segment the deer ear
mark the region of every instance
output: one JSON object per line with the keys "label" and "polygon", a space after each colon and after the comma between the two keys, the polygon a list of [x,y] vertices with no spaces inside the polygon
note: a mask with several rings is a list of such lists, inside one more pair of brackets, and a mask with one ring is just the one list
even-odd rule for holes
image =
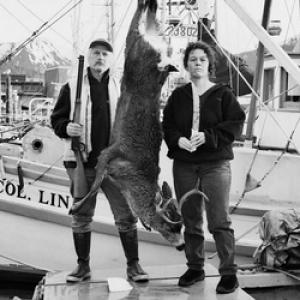
{"label": "deer ear", "polygon": [[165,68],[165,69],[168,73],[171,72],[179,72],[179,71],[174,65],[170,64],[168,64]]}
{"label": "deer ear", "polygon": [[168,199],[172,198],[172,191],[170,187],[167,182],[164,181],[162,185],[162,195],[164,199]]}

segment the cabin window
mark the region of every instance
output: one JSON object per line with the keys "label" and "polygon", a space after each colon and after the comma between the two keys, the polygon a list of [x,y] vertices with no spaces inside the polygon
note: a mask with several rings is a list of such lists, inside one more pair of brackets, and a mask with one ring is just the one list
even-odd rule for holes
{"label": "cabin window", "polygon": [[292,77],[282,68],[281,69],[281,73],[280,92],[281,96],[280,97],[280,108],[295,109],[299,110],[300,108],[300,88],[296,83]]}
{"label": "cabin window", "polygon": [[270,107],[273,107],[273,101],[272,100],[274,96],[274,68],[264,69],[264,73],[263,92],[263,102]]}

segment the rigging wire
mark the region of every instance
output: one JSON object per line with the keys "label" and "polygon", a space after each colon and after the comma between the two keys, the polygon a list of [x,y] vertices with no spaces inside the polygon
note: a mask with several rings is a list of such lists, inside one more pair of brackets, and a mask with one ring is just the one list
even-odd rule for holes
{"label": "rigging wire", "polygon": [[53,167],[54,167],[57,162],[63,158],[63,155],[60,156],[50,164],[48,168],[42,173],[32,181],[28,182],[28,185],[33,185],[37,182],[45,175],[50,171],[51,171]]}
{"label": "rigging wire", "polygon": [[[283,91],[277,95],[269,98],[265,100],[264,101],[265,104],[269,104],[267,103],[271,102],[276,99],[279,98],[290,91],[295,89],[299,86],[296,84],[295,85],[288,89]],[[249,109],[249,105],[244,111],[246,112],[244,113],[248,113]],[[260,103],[258,103],[257,102],[256,107],[260,107]]]}
{"label": "rigging wire", "polygon": [[52,19],[55,19],[53,18],[57,15],[66,8],[69,4],[73,2],[73,0],[71,0],[68,2],[58,11],[48,20],[48,24]]}
{"label": "rigging wire", "polygon": [[29,37],[18,46],[12,51],[3,58],[0,61],[0,66],[7,62],[9,60],[20,51],[28,44],[33,40],[39,30],[41,30],[46,24],[45,22],[38,30],[33,32],[31,36]]}
{"label": "rigging wire", "polygon": [[21,0],[17,0],[21,6],[31,14],[41,21],[43,22],[45,21],[41,18],[30,9],[23,3],[22,2]]}
{"label": "rigging wire", "polygon": [[[230,214],[233,214],[237,209],[240,204],[244,198],[247,192],[249,192],[261,186],[263,181],[266,179],[278,164],[282,158],[284,154],[286,154],[287,153],[289,148],[290,142],[298,126],[300,121],[300,117],[299,117],[290,135],[290,139],[286,143],[285,147],[277,157],[271,166],[265,173],[261,178],[262,179],[258,180],[251,179],[251,174],[250,174],[256,158],[259,150],[258,146],[252,158],[252,160],[249,169],[246,175],[246,180],[245,184],[244,189],[241,195],[234,206],[230,209]],[[247,180],[252,180],[253,182],[251,188],[247,187]]]}
{"label": "rigging wire", "polygon": [[[293,138],[294,133],[300,121],[300,118],[298,119],[294,128],[289,137],[287,135],[277,119],[271,114],[269,107],[265,105],[264,101],[261,100],[257,93],[253,90],[251,86],[244,77],[239,70],[232,61],[229,56],[222,48],[219,44],[215,37],[214,37],[206,26],[200,18],[199,20],[204,28],[217,45],[236,71],[241,77],[251,90],[258,100],[262,106],[266,108],[266,110],[287,138],[287,143],[285,148],[282,152],[276,159],[271,167],[259,181],[253,180],[256,184],[255,187],[259,187],[261,184],[277,165],[283,156],[288,150],[288,148],[291,142],[293,143],[297,152],[299,153],[297,146],[294,141]],[[236,210],[241,202],[244,198],[247,191],[253,190],[246,185],[247,181],[246,181],[244,189],[240,197],[237,202],[231,210],[230,213],[231,215]],[[246,179],[249,181],[253,181],[250,174],[251,170],[259,149],[257,148],[250,166]]]}
{"label": "rigging wire", "polygon": [[[219,44],[219,43],[216,39],[211,33],[205,24],[199,19],[202,25],[213,40],[220,49],[223,54],[228,60],[231,64],[232,66],[239,75],[241,78],[249,88],[260,103],[267,111],[278,127],[282,132],[287,139],[290,140],[290,138],[275,116],[271,113],[270,108],[264,104],[264,103],[260,98],[258,94],[252,87],[244,76],[236,66],[232,60],[229,56]],[[297,152],[300,153],[300,152],[297,146],[293,140],[290,141],[294,144],[294,145]]]}
{"label": "rigging wire", "polygon": [[[129,12],[129,10],[132,4],[132,2],[130,2],[127,8],[123,18],[121,22],[118,30],[116,34],[116,38],[117,37],[120,31],[121,27],[121,26],[125,20],[126,17]],[[116,57],[115,62],[113,66],[114,68],[115,66],[119,60],[121,56],[121,55],[123,52],[124,46],[125,48],[126,38],[122,45],[117,56]]]}
{"label": "rigging wire", "polygon": [[288,37],[288,34],[290,26],[292,26],[293,27],[293,31],[295,32],[295,28],[293,26],[292,21],[292,15],[295,9],[296,0],[294,0],[293,5],[291,9],[291,10],[290,12],[286,2],[284,1],[285,6],[287,10],[289,17],[288,25],[285,36],[284,42],[286,42]]}
{"label": "rigging wire", "polygon": [[[65,12],[51,23],[50,22],[54,17],[53,17],[46,22],[47,25],[48,23],[47,27],[36,34],[38,36],[45,31],[51,27],[66,15],[72,10],[80,4],[83,0],[80,0],[72,6]],[[65,8],[70,2],[73,2],[71,1],[69,2],[68,3],[68,4],[67,4],[59,11],[53,16],[55,16]],[[48,24],[49,22],[50,24]]]}
{"label": "rigging wire", "polygon": [[[288,38],[288,34],[290,27],[291,26],[292,26],[294,31],[295,31],[295,29],[292,22],[292,15],[295,9],[296,0],[294,0],[293,4],[290,11],[289,12],[289,7],[285,0],[284,3],[289,16],[288,22],[288,26],[286,30],[285,37],[283,43],[286,43]],[[264,101],[265,105],[266,104],[277,98],[281,98],[279,97],[286,94],[290,91],[296,88],[298,86],[296,85],[295,85],[289,89],[286,89],[283,91],[277,96],[272,97]],[[276,81],[278,77],[281,70],[281,68],[275,68],[274,77],[274,81]],[[299,3],[300,5],[300,0]]]}
{"label": "rigging wire", "polygon": [[[286,43],[288,36],[288,34],[290,26],[291,24],[293,27],[292,20],[292,14],[294,10],[296,0],[294,0],[291,10],[290,12],[289,9],[289,8],[286,2],[287,1],[284,1],[285,7],[288,13],[289,17],[288,21],[288,25],[285,36],[283,43]],[[277,79],[281,70],[281,68],[275,68],[274,77],[274,82]],[[279,94],[279,96],[283,95],[289,91],[297,87],[295,86],[290,89],[284,91]],[[269,99],[268,99],[263,102],[265,103],[269,103],[270,101],[270,99],[275,99],[279,97],[274,97]],[[293,28],[295,31],[294,27]]]}
{"label": "rigging wire", "polygon": [[[23,3],[22,2],[21,0],[17,0],[21,6],[31,14],[37,18],[39,20],[44,23],[46,22],[36,14]],[[51,30],[59,36],[64,40],[69,43],[71,44],[73,43],[60,33],[54,29],[52,28]]]}
{"label": "rigging wire", "polygon": [[105,19],[103,18],[104,19],[100,19],[91,35],[90,35],[88,39],[85,40],[87,41],[82,44],[85,44],[89,42],[93,39],[95,38],[97,31],[98,33],[98,28],[101,27]]}
{"label": "rigging wire", "polygon": [[91,41],[95,36],[98,30],[98,27],[99,29],[102,25],[102,24],[105,20],[105,18],[100,18],[96,26],[95,27],[94,31],[92,33],[89,37],[84,43],[85,44]]}
{"label": "rigging wire", "polygon": [[28,31],[31,32],[32,30],[28,27],[18,18],[4,6],[0,3],[0,6],[10,15],[19,23]]}
{"label": "rigging wire", "polygon": [[[37,30],[33,32],[31,36],[29,37],[22,43],[7,55],[2,59],[0,61],[0,66],[5,63],[9,60],[20,51],[27,45],[30,43],[45,31],[51,27],[62,18],[77,6],[84,0],[80,0],[76,3],[70,8],[56,19],[51,23],[49,22],[55,17],[53,17],[43,24]],[[57,12],[54,16],[55,16],[63,10],[66,6],[65,6]],[[68,2],[69,3],[72,1]]]}
{"label": "rigging wire", "polygon": [[[279,162],[285,153],[288,152],[290,143],[290,141],[287,141],[287,142],[284,149],[283,150],[274,162],[273,164],[267,172],[262,177],[258,182],[258,185],[262,185],[261,184],[271,172]],[[297,128],[300,121],[300,117],[299,117],[291,133],[291,137],[293,136]]]}
{"label": "rigging wire", "polygon": [[129,5],[128,5],[126,10],[121,21],[118,29],[115,35],[116,37],[117,38],[124,22],[126,17],[127,17],[127,16],[129,12],[129,10],[132,4],[132,2],[130,2]]}
{"label": "rigging wire", "polygon": [[[76,7],[84,0],[80,0],[72,6],[64,13],[56,19],[50,24],[45,28],[41,30],[41,31],[36,34],[36,36],[38,36],[48,29],[50,28],[61,19]],[[49,22],[50,21],[46,22],[49,23]]]}

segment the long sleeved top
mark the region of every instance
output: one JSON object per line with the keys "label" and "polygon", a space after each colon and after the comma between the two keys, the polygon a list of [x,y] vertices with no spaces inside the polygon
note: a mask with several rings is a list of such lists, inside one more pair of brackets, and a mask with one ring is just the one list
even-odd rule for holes
{"label": "long sleeved top", "polygon": [[164,109],[162,122],[164,134],[164,138],[168,147],[168,157],[185,162],[197,163],[227,159],[233,159],[232,143],[241,133],[245,118],[245,114],[238,102],[230,87],[224,84],[217,84],[213,86],[200,96],[200,112],[199,131],[204,132],[205,138],[205,143],[198,147],[196,151],[192,152],[182,149],[178,145],[178,141],[181,136],[190,139],[193,119],[193,99],[191,82],[174,90],[170,97]]}
{"label": "long sleeved top", "polygon": [[[102,150],[108,146],[111,127],[111,117],[109,101],[109,93],[108,89],[109,75],[108,71],[104,74],[101,81],[99,82],[93,77],[89,69],[87,75],[88,75],[89,91],[91,102],[91,130],[90,134],[91,144],[91,150],[88,154],[87,160],[85,164],[86,167],[93,167],[97,164],[97,159]],[[71,138],[67,135],[66,128],[71,119],[70,115],[71,107],[71,92],[69,84],[67,84],[62,87],[51,117],[51,124],[57,136],[68,140]]]}

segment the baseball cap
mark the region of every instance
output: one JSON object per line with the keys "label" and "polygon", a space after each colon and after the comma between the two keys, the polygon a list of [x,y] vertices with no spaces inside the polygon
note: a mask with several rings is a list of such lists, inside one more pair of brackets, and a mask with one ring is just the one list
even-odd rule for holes
{"label": "baseball cap", "polygon": [[97,46],[104,46],[109,52],[113,52],[113,48],[111,44],[111,43],[104,39],[97,39],[93,41],[90,44],[89,48],[93,48]]}

